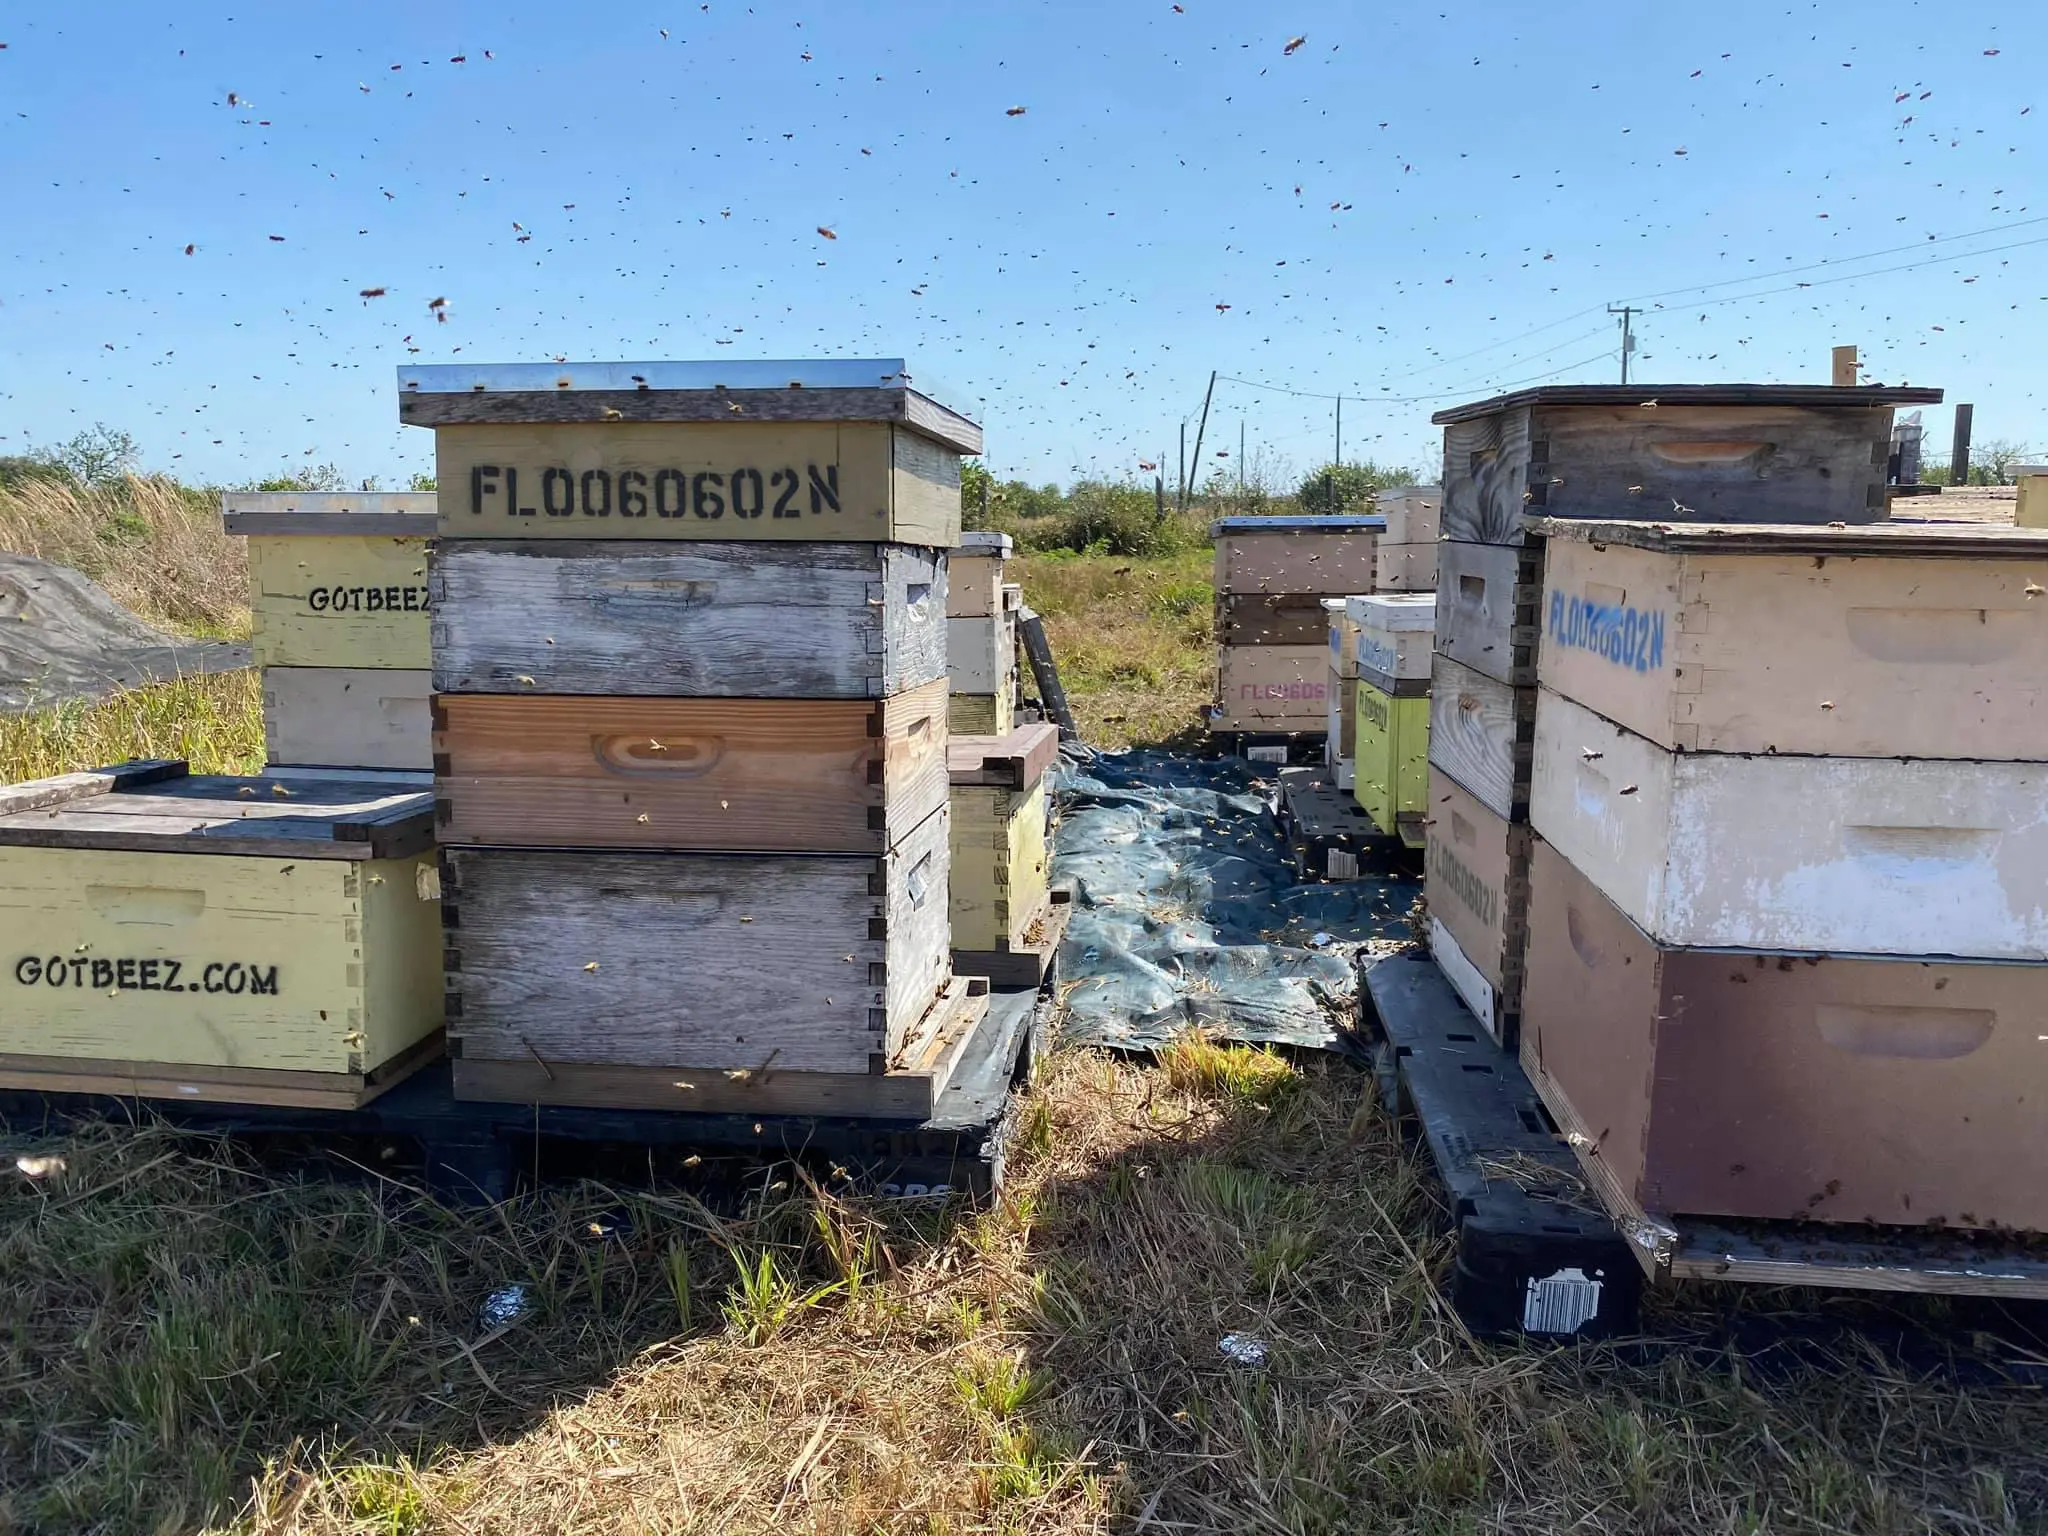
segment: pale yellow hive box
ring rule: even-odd
[[[955,737],[949,744],[950,803],[953,812],[951,914],[954,967],[959,974],[988,976],[998,985],[1038,981],[1054,916],[1049,877],[1047,770],[1057,757],[1058,733],[1054,725],[1035,722],[1001,736]],[[1011,975],[1020,967],[1030,974]]]
[[[261,667],[424,669],[430,665],[428,605],[428,542],[433,533],[437,498],[433,492],[406,493],[225,493],[222,520],[228,533],[246,536],[250,570],[251,642],[254,661]]]

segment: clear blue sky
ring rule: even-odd
[[[1426,466],[1438,450],[1431,409],[1523,380],[1604,381],[1617,376],[1610,300],[1643,303],[1639,379],[1825,381],[1831,343],[1859,343],[1871,379],[1938,385],[1977,405],[1977,434],[2048,446],[2041,378],[2048,305],[2048,5],[2037,3],[1611,5],[1122,3],[830,4],[80,4],[0,9],[0,453],[62,438],[98,420],[135,432],[150,465],[223,482],[322,461],[389,481],[430,464],[428,433],[397,427],[394,370],[401,361],[904,355],[932,392],[985,420],[993,469],[1034,479],[1128,473],[1173,446],[1211,371],[1317,393],[1437,398],[1346,404],[1346,453]],[[1203,461],[1248,445],[1301,471],[1328,457],[1331,404],[1220,384]]]

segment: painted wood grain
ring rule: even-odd
[[[1002,694],[1011,690],[1016,669],[1014,628],[1003,614],[981,617],[948,617],[946,621],[949,688],[961,694]]]
[[[1014,700],[1010,691],[1000,694],[949,694],[948,710],[950,730],[957,735],[980,736],[999,736],[1010,730],[1014,723]]]
[[[1927,559],[1649,550],[1566,539],[1552,543],[1538,669],[1547,687],[1662,745],[1686,751],[2042,760],[2048,755],[2048,542],[2032,557]]]
[[[440,692],[603,694],[869,699],[910,690],[944,676],[946,662],[942,617],[947,599],[946,565],[931,550],[876,543],[769,544],[712,540],[679,547],[606,541],[532,542],[465,540],[438,549],[431,568],[435,681]]]
[[[419,895],[418,871],[432,856],[366,861],[0,846],[0,1054],[89,1060],[362,1074],[403,1053],[440,1027],[438,906]]]
[[[449,848],[443,851],[450,1037],[463,1061],[575,1062],[715,1071],[769,1069],[867,1073],[907,1037],[946,974],[950,817],[942,810],[884,857],[712,855]]]
[[[1596,1139],[1594,1145],[1640,1208],[1660,1215],[2048,1230],[2048,1195],[2027,1152],[2044,1148],[2036,1105],[2044,1082],[2037,1026],[2048,965],[1799,957],[1658,947],[1557,851],[1539,842],[1532,858],[1524,1049]]]
[[[1527,408],[1507,409],[1479,419],[1450,423],[1445,428],[1441,518],[1441,538],[1468,544],[1504,543],[1518,538],[1528,499],[1531,453],[1531,423]],[[1439,591],[1450,585],[1442,568],[1440,551]]]
[[[1436,606],[1436,648],[1440,653],[1504,683],[1533,682],[1540,607],[1540,562],[1532,550],[1501,544],[1444,542],[1440,547],[1439,582]]]
[[[1532,825],[1640,927],[1664,945],[1846,954],[1941,955],[2028,961],[2048,958],[2048,825],[2039,808],[2048,787],[2048,764],[1672,753],[1546,689],[1538,694],[1530,811]]]
[[[1441,921],[1455,938],[1462,953],[1511,1008],[1519,991],[1528,897],[1529,828],[1500,818],[1438,770],[1431,770],[1425,836],[1425,896],[1432,919]]]
[[[1328,700],[1327,645],[1318,644],[1292,647],[1226,646],[1219,650],[1217,710],[1212,721],[1220,729],[1323,730]]]
[[[1443,656],[1437,656],[1431,695],[1429,763],[1453,780],[1503,820],[1526,819],[1534,728],[1535,690],[1513,687]]]
[[[666,849],[705,852],[878,852],[895,844],[946,802],[946,684],[936,682],[886,700],[673,699],[453,694],[437,698],[435,742],[438,837],[443,845]]]
[[[430,702],[431,674],[426,670],[367,668],[282,667],[265,669],[263,676],[264,724],[268,760],[282,765],[425,770],[432,766]]]
[[[419,538],[257,536],[248,538],[252,617],[251,648],[256,665],[423,669],[429,666],[427,540]]]
[[[1401,817],[1425,813],[1428,802],[1428,740],[1430,701],[1426,698],[1400,698],[1385,694],[1367,682],[1354,682],[1354,798],[1383,835],[1396,835]]]
[[[887,424],[753,423],[736,420],[705,423],[621,422],[443,426],[436,433],[440,538],[906,542],[941,549],[958,543],[957,463],[952,470],[955,494],[948,500],[943,449]]]
[[[1047,796],[1042,782],[1022,791],[996,787],[956,787],[951,794],[952,823],[951,920],[953,948],[972,951],[1004,950],[1021,941],[1031,922],[1048,903]]]
[[[1241,595],[1294,593],[1336,595],[1372,590],[1377,532],[1354,530],[1319,531],[1298,529],[1219,533],[1216,540],[1215,583],[1218,593]]]

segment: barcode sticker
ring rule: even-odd
[[[1284,745],[1251,746],[1245,747],[1244,754],[1249,761],[1268,763],[1286,764],[1289,749]]]
[[[1558,1335],[1572,1335],[1587,1321],[1597,1316],[1602,1282],[1589,1277],[1578,1267],[1563,1268],[1546,1278],[1528,1280],[1522,1327],[1525,1332]]]
[[[1326,852],[1326,877],[1333,880],[1352,880],[1359,877],[1359,861],[1356,852],[1332,848]]]

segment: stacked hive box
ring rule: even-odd
[[[1219,648],[1216,701],[1208,713],[1212,730],[1244,735],[1321,736],[1328,730],[1329,678],[1329,618],[1323,600],[1373,590],[1375,552],[1385,521],[1378,516],[1232,517],[1212,522],[1209,533],[1215,544],[1215,624]]]
[[[1570,386],[1529,390],[1437,414],[1446,431],[1430,747],[1431,781],[1427,887],[1432,945],[1446,974],[1499,1042],[1512,1044],[1518,1015],[1527,909],[1529,780],[1536,711],[1535,645],[1543,580],[1541,543],[1525,531],[1525,515],[1861,524],[1884,516],[1892,413],[1896,404],[1938,401],[1939,391],[1730,385],[1651,387]]]
[[[986,1010],[984,988],[949,976],[945,549],[959,542],[958,455],[980,450],[978,427],[906,387],[900,363],[603,365],[401,370],[402,419],[434,428],[443,501],[434,571],[435,770],[446,907],[448,1013],[459,1097],[683,1110],[825,1112],[923,1118]]]
[[[1039,985],[1057,938],[1053,896],[1049,886],[1049,807],[1045,776],[1058,754],[1058,730],[1048,722],[1022,725],[1004,736],[955,736],[948,747],[952,828],[951,915],[954,969],[962,975],[985,976],[998,985]]]
[[[1539,522],[1548,550],[1531,805],[1534,832],[1522,1060],[1562,1125],[1598,1149],[1588,1164],[1617,1208],[1662,1219],[1725,1216],[2048,1230],[2042,1019],[2048,1016],[2048,597],[2048,532],[1974,525],[1753,526]]]
[[[949,678],[949,724],[955,733],[1004,736],[1011,728],[1015,699],[1016,615],[1020,604],[1011,599],[1016,588],[1004,585],[1004,569],[1013,547],[1008,534],[970,531],[949,555],[947,587],[947,654]]]
[[[226,531],[246,536],[251,580],[252,654],[262,673],[267,758],[272,767],[426,772],[431,768],[427,548],[435,523],[436,495],[430,493],[229,493],[222,499]]]
[[[1428,802],[1427,757],[1430,720],[1430,676],[1436,595],[1432,593],[1388,593],[1347,599],[1348,616],[1355,629],[1353,694],[1355,798],[1382,835],[1397,836],[1412,846],[1424,846]]]
[[[1441,489],[1434,486],[1410,486],[1385,489],[1376,494],[1375,510],[1387,524],[1375,551],[1374,592],[1433,592],[1437,586],[1437,545],[1440,535]]]
[[[1349,610],[1357,598],[1324,598],[1330,655],[1327,685],[1325,763],[1339,792],[1350,793],[1355,785],[1355,719],[1358,627]]]

